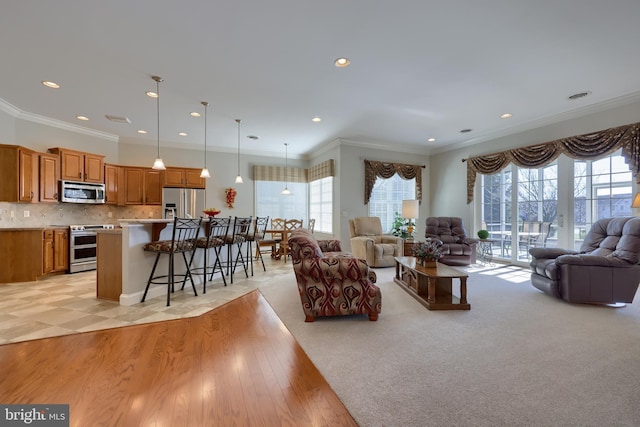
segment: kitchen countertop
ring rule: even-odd
[[[119,219],[118,221],[122,224],[143,224],[164,223],[172,223],[173,219],[151,218],[147,218],[149,219]]]

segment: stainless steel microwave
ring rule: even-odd
[[[98,204],[105,203],[105,185],[97,183],[77,182],[62,180],[60,182],[60,202],[77,203]]]

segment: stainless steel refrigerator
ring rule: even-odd
[[[172,219],[176,216],[182,218],[197,218],[204,215],[203,211],[205,208],[205,189],[177,188],[163,188],[163,198],[164,218]]]

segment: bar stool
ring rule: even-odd
[[[251,275],[254,276],[253,267],[253,258],[252,254],[253,250],[253,244],[255,241],[256,247],[256,259],[260,259],[262,263],[263,269],[266,272],[266,268],[260,250],[259,251],[261,241],[264,241],[265,234],[269,221],[269,216],[265,217],[256,217],[253,229],[251,233],[249,233],[247,241],[247,250],[246,254],[247,260],[251,262]]]
[[[170,306],[170,295],[174,290],[175,276],[183,277],[182,289],[184,289],[187,278],[191,281],[192,287],[196,297],[197,293],[190,268],[195,252],[197,239],[200,229],[202,218],[197,219],[185,218],[174,218],[172,236],[172,240],[163,240],[151,242],[144,245],[143,250],[148,252],[152,252],[157,254],[152,270],[141,301],[144,302],[148,291],[151,284],[167,284],[167,306]],[[159,259],[162,254],[169,255],[168,270],[168,274],[164,275],[154,276]],[[184,261],[186,270],[184,274],[176,275],[174,269],[174,260],[175,254],[182,254]],[[187,254],[191,255],[187,260]]]
[[[191,270],[196,271],[203,270],[203,293],[206,293],[207,274],[210,270],[210,280],[213,280],[214,272],[220,272],[223,280],[224,286],[227,286],[226,280],[221,261],[221,250],[226,244],[225,239],[227,235],[231,221],[231,217],[226,218],[211,218],[205,223],[206,237],[198,237],[196,247],[204,250],[204,262],[203,267],[199,267]],[[215,259],[212,266],[209,266],[208,256],[209,249],[213,249]]]
[[[249,277],[246,263],[243,254],[243,245],[247,242],[247,237],[250,231],[252,222],[252,216],[248,217],[235,217],[233,226],[231,228],[232,233],[231,236],[227,235],[225,242],[227,246],[227,259],[226,266],[227,274],[230,275],[232,285],[233,283],[233,276],[239,260],[240,261],[244,269],[246,277]],[[238,250],[234,261],[233,257],[233,251],[234,245]]]

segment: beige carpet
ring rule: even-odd
[[[640,302],[620,309],[586,305],[571,305],[543,294],[529,284],[527,271],[511,267],[493,269],[469,268],[468,297],[472,311],[430,312],[392,281],[394,268],[376,269],[383,297],[382,314],[377,322],[369,322],[366,316],[324,318],[305,324],[293,273],[260,286],[260,290],[323,374],[361,426],[640,426]]]

